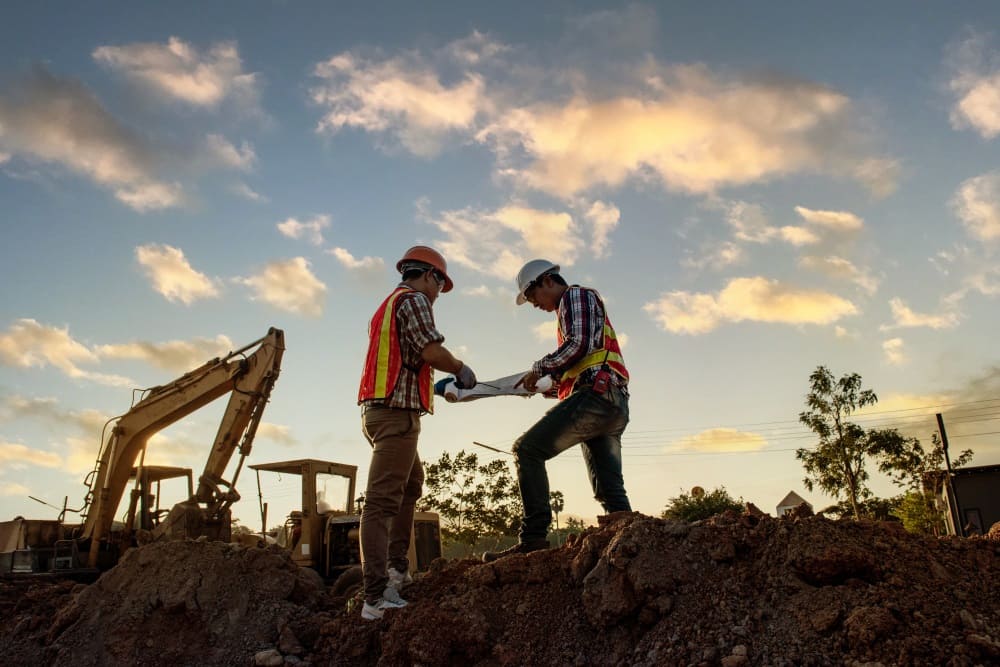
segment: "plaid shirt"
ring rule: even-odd
[[[564,334],[564,342],[554,351],[532,364],[532,370],[540,376],[550,375],[558,379],[578,361],[586,355],[603,346],[605,313],[596,290],[573,285],[565,291],[558,304],[557,315],[559,325]],[[591,384],[600,367],[593,367],[584,371],[576,381],[582,386]],[[623,386],[627,383],[614,373],[612,383]]]
[[[402,359],[400,374],[393,392],[387,399],[371,401],[367,403],[382,404],[393,408],[414,409],[422,411],[416,372],[424,362],[421,356],[423,349],[429,344],[435,342],[443,342],[445,338],[435,327],[431,302],[425,294],[416,290],[400,295],[396,310],[396,324]],[[397,287],[407,287],[402,283]]]

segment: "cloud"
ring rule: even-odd
[[[917,313],[911,310],[901,298],[892,298],[889,302],[895,322],[891,325],[883,325],[880,329],[885,331],[897,328],[909,328],[924,327],[934,329],[947,329],[956,327],[959,323],[959,317],[953,313],[947,313],[940,315],[933,315]]]
[[[557,326],[554,319],[549,319],[532,327],[533,334],[536,340],[547,343],[553,343],[556,341],[557,331]]]
[[[156,183],[146,183],[138,185],[120,188],[115,191],[115,198],[139,212],[145,212],[172,207],[180,204],[182,200],[182,190],[178,184]]]
[[[952,126],[957,130],[970,128],[977,132],[985,139],[992,139],[1000,134],[1000,52],[990,49],[986,35],[972,31],[965,39],[949,47],[947,57],[952,72],[949,86],[956,99],[949,115]]]
[[[310,90],[313,101],[324,109],[317,131],[335,133],[346,127],[392,136],[409,151],[420,156],[432,156],[439,152],[446,136],[457,132],[471,133],[477,116],[488,108],[489,103],[484,94],[485,84],[481,76],[472,72],[463,72],[454,82],[448,83],[415,53],[379,61],[344,52],[316,65],[313,74],[322,81]],[[446,50],[469,64],[476,62],[491,50],[482,48],[470,49],[468,39],[448,46]]]
[[[441,212],[434,217],[422,210],[420,214],[445,235],[445,239],[434,242],[449,261],[504,280],[511,280],[527,259],[542,257],[547,258],[565,268],[574,264],[583,247],[580,228],[569,213],[540,210],[516,203],[491,211],[470,208]]]
[[[245,183],[240,182],[236,184],[231,188],[234,193],[244,198],[254,202],[263,203],[269,201],[268,198],[257,192]]]
[[[887,197],[896,190],[901,176],[901,165],[897,159],[883,157],[861,159],[853,168],[852,175],[856,181],[863,184],[874,197],[881,198]]]
[[[730,241],[707,244],[706,248],[702,249],[697,256],[689,256],[681,260],[682,265],[690,268],[701,269],[708,267],[718,270],[737,264],[744,260],[745,254],[742,247]]]
[[[31,493],[31,490],[27,487],[21,484],[13,482],[0,483],[0,496],[16,496],[27,495]]]
[[[338,262],[357,277],[366,282],[382,281],[385,274],[385,263],[383,258],[367,256],[359,259],[354,257],[348,250],[340,247],[335,247],[325,252],[335,257]]]
[[[27,464],[43,467],[55,468],[62,465],[62,458],[56,453],[30,448],[22,444],[0,441],[0,463],[5,467],[12,467]]]
[[[323,313],[323,302],[327,287],[311,272],[309,261],[302,257],[297,257],[286,260],[271,262],[257,275],[247,278],[240,278],[236,281],[253,289],[253,299],[262,301],[279,309],[305,316],[318,317]]]
[[[305,222],[300,222],[297,218],[290,217],[276,225],[278,230],[285,236],[294,239],[306,238],[312,245],[321,246],[324,241],[322,230],[330,226],[330,215],[318,215]]]
[[[182,102],[195,107],[216,108],[226,99],[233,100],[235,107],[245,110],[257,110],[259,96],[257,74],[244,73],[236,42],[220,42],[211,46],[207,52],[202,52],[176,37],[170,37],[166,44],[152,43],[138,43],[122,46],[100,46],[91,54],[97,62],[119,72],[161,97]]]
[[[658,181],[671,190],[703,194],[725,187],[756,183],[802,171],[833,173],[864,179],[877,177],[879,190],[885,190],[886,170],[860,169],[874,156],[866,155],[857,125],[857,113],[848,97],[830,88],[813,83],[783,79],[758,80],[725,78],[702,65],[668,67],[653,63],[640,72],[646,91],[613,96],[583,93],[586,82],[577,85],[571,98],[564,102],[538,101],[503,110],[476,137],[494,147],[501,158],[510,158],[500,172],[526,186],[558,196],[566,196],[595,187],[619,187],[629,180]]]
[[[136,258],[143,267],[155,290],[171,302],[180,302],[188,305],[200,299],[219,296],[219,290],[211,279],[191,267],[181,250],[168,245],[150,244],[136,247]]]
[[[779,235],[782,240],[794,246],[800,246],[816,244],[820,240],[818,236],[807,228],[795,226],[784,226],[779,229]]]
[[[136,134],[119,123],[102,105],[95,95],[78,82],[54,76],[42,67],[37,67],[9,93],[0,97],[0,148],[20,156],[61,165],[89,178],[99,185],[113,190],[115,197],[127,205],[141,212],[178,206],[184,200],[180,185],[159,181],[154,175],[155,149]]]
[[[745,432],[730,428],[715,428],[703,431],[695,435],[681,439],[678,443],[678,448],[706,452],[721,452],[758,451],[764,449],[767,444],[766,439],[757,433]]]
[[[98,363],[98,357],[93,351],[75,340],[69,335],[68,328],[49,327],[29,318],[18,319],[5,333],[0,334],[0,363],[18,368],[44,367],[48,365],[54,366],[70,377],[88,380],[114,386],[130,386],[132,381],[124,377],[86,371],[80,368],[78,364]]]
[[[256,165],[257,157],[253,147],[249,142],[243,141],[239,149],[224,137],[217,134],[208,134],[205,141],[206,151],[211,161],[222,166],[234,168],[241,171],[249,171]]]
[[[77,411],[67,411],[60,408],[57,400],[50,398],[27,398],[16,394],[3,396],[0,402],[0,423],[20,419],[33,419],[48,427],[55,425],[68,426],[83,433],[99,435],[110,417],[98,411],[90,409]]]
[[[290,428],[285,425],[280,425],[267,422],[260,422],[256,434],[258,438],[264,438],[281,445],[292,446],[298,444],[297,440],[291,435]]]
[[[857,285],[868,294],[874,294],[877,290],[879,282],[869,271],[859,268],[847,259],[836,256],[803,256],[798,261],[798,266],[821,273],[835,279],[848,281]]]
[[[488,297],[492,296],[493,292],[487,285],[479,285],[474,287],[466,287],[459,290],[461,294],[476,297]]]
[[[980,241],[989,242],[1000,240],[1000,169],[963,181],[950,202],[953,210],[962,222],[970,236]]]
[[[813,244],[819,242],[819,237],[811,231],[803,227],[791,226],[778,227],[771,224],[769,218],[761,205],[740,201],[720,202],[710,206],[722,206],[724,210],[724,216],[727,223],[733,230],[735,238],[739,241],[763,244],[778,239],[795,246],[799,246]]]
[[[592,245],[592,250],[597,258],[606,256],[609,241],[608,237],[619,223],[621,214],[619,209],[614,205],[598,200],[589,207],[584,216],[593,226]]]
[[[750,321],[799,325],[804,324],[830,324],[844,317],[857,313],[857,308],[850,301],[826,292],[799,288],[762,277],[734,278],[718,294],[696,293],[677,291],[665,293],[656,300],[645,304],[643,308],[664,330],[674,333],[700,334],[711,331],[726,322]]]
[[[476,29],[469,36],[454,41],[445,47],[445,51],[454,61],[468,65],[476,65],[494,58],[503,53],[509,51],[511,47],[496,41]]]
[[[808,222],[835,232],[847,233],[860,231],[864,224],[864,220],[852,213],[841,211],[815,210],[800,206],[796,206],[794,210],[801,217]]]
[[[186,341],[177,340],[160,343],[141,341],[122,344],[99,345],[93,349],[101,358],[118,359],[134,359],[144,361],[160,368],[175,372],[185,372],[195,368],[216,357],[224,357],[235,348],[230,338],[221,334],[213,339],[199,337]]]
[[[904,350],[904,341],[900,338],[894,338],[883,341],[882,346],[886,361],[888,364],[897,366],[905,364],[908,360]]]

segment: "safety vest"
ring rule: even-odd
[[[580,288],[593,292],[604,314],[602,344],[601,348],[596,348],[578,361],[559,378],[558,399],[563,399],[570,395],[573,391],[577,378],[587,369],[601,366],[605,364],[625,381],[629,380],[629,374],[625,366],[620,347],[613,327],[608,316],[602,300],[595,290]],[[561,320],[558,320],[557,338],[559,346],[563,344],[565,337],[562,327]]]
[[[401,349],[398,335],[396,313],[402,296],[414,291],[410,287],[400,286],[389,295],[374,314],[369,325],[369,345],[360,385],[358,399],[359,404],[366,401],[389,398],[395,389],[403,364]],[[420,401],[423,409],[429,413],[433,413],[433,368],[427,363],[422,363],[418,369],[407,368],[417,374]]]

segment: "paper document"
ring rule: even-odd
[[[544,394],[552,389],[553,383],[551,377],[546,376],[539,379],[534,392],[527,390],[523,386],[514,387],[527,371],[493,380],[478,382],[473,388],[461,389],[456,386],[455,378],[450,376],[435,383],[435,393],[449,402],[465,402],[487,397],[504,396],[514,396],[529,397],[536,394]]]

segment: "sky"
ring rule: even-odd
[[[624,477],[635,510],[654,515],[692,486],[724,489],[770,513],[790,490],[822,509],[834,499],[804,487],[795,449],[816,446],[816,438],[798,422],[813,369],[824,364],[836,377],[857,372],[880,401],[856,418],[865,427],[894,427],[928,444],[942,412],[953,451],[973,449],[973,465],[1000,464],[1000,264],[1000,5],[994,2],[682,3],[507,2],[286,2],[7,3],[0,33],[0,262],[0,517],[55,518],[61,505],[80,507],[106,421],[129,410],[135,389],[164,384],[206,361],[282,328],[288,349],[248,463],[311,457],[356,465],[363,481],[370,459],[356,402],[369,318],[398,280],[394,263],[411,244],[429,244],[444,253],[456,288],[434,304],[444,343],[484,380],[517,373],[554,348],[554,316],[514,303],[516,270],[533,257],[556,261],[569,281],[601,291],[631,374],[631,422],[623,440]],[[553,404],[546,398],[503,397],[438,407],[422,424],[419,455],[427,462],[464,450],[499,458],[473,441],[505,450]],[[163,429],[150,442],[146,462],[203,468],[225,400]],[[593,520],[599,511],[577,447],[548,463],[552,487],[565,493],[565,513]],[[264,481],[272,518],[290,510],[298,495],[287,479]],[[259,526],[256,480],[244,471],[235,516]],[[870,486],[883,498],[901,492],[874,469]]]

